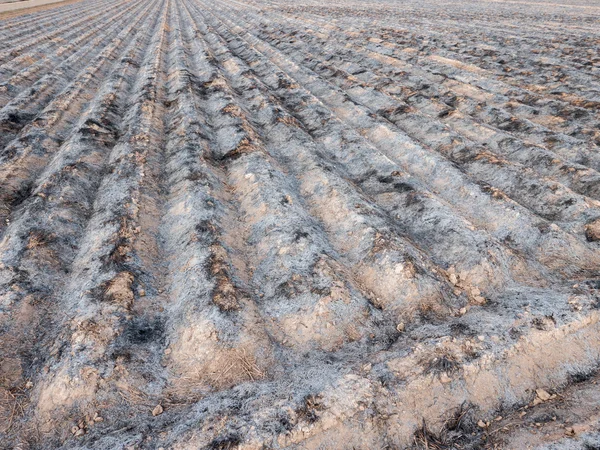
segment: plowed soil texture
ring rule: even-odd
[[[600,449],[600,392],[595,384],[600,356],[600,2],[593,0],[528,1],[340,0],[82,0],[0,19],[0,449],[461,449],[498,448]]]

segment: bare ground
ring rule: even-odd
[[[0,2],[0,19],[5,19],[25,14],[29,14],[50,9],[65,4],[74,3],[81,0],[10,0],[6,2]]]
[[[333,1],[86,0],[0,20],[0,447],[24,449],[503,448],[598,448],[600,408],[595,376],[600,360],[600,3],[591,1],[548,2],[470,1]]]

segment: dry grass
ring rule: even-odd
[[[229,379],[244,379],[250,381],[255,381],[264,377],[265,375],[258,366],[254,357],[247,354],[245,348],[240,349],[236,349],[228,353],[228,357],[222,369],[212,374],[214,375],[213,380],[214,384],[220,384]]]
[[[203,365],[196,362],[185,363],[188,369],[182,370],[182,374],[168,391],[167,396],[171,404],[183,404],[195,401],[205,393],[206,389],[217,390],[227,389],[240,383],[259,380],[266,377],[266,372],[259,366],[255,357],[248,353],[246,348],[221,348],[213,352],[214,357]]]
[[[482,448],[478,442],[483,439],[476,427],[473,415],[475,409],[471,406],[464,403],[448,416],[440,428],[439,432],[435,432],[429,428],[424,418],[422,421],[422,426],[415,433],[413,439],[414,444],[412,449],[448,450]],[[473,435],[474,430],[477,430],[475,438]]]
[[[24,388],[18,387],[20,388],[8,389],[1,389],[3,400],[3,407],[0,413],[8,412],[8,414],[3,414],[2,420],[0,423],[5,423],[5,427],[0,429],[4,433],[8,433],[13,427],[16,421],[19,417],[24,416],[27,405],[28,394]]]

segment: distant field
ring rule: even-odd
[[[31,8],[41,7],[45,5],[50,5],[56,3],[64,2],[65,0],[4,0],[0,0],[0,14],[4,12],[14,11]],[[67,1],[72,2],[72,0],[66,0]],[[0,19],[2,18],[1,14]]]
[[[600,3],[580,1],[378,0],[83,0],[0,19],[0,449],[443,449],[600,448],[600,393],[597,388],[600,344]]]

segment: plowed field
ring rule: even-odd
[[[0,19],[0,449],[292,449],[525,448],[498,416],[515,417],[521,427],[538,428],[534,445],[549,448],[597,448],[600,405],[579,402],[563,432],[543,433],[543,423],[567,420],[569,398],[595,391],[591,380],[600,362],[600,11],[599,1],[423,1],[84,0]],[[563,413],[549,413],[528,425],[528,412],[562,401]]]

